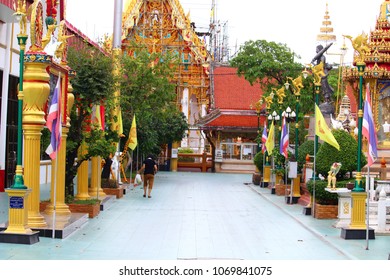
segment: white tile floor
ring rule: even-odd
[[[296,260],[335,260],[358,259],[386,260],[390,252],[390,236],[379,236],[369,242],[370,249],[366,250],[366,240],[345,240],[340,237],[340,229],[335,229],[331,225],[335,220],[317,220],[302,214],[302,206],[285,204],[283,197],[272,195],[270,189],[262,189],[257,186],[245,184],[251,182],[251,174],[222,174],[182,172],[158,172],[151,199],[141,197],[144,191],[138,187],[128,191],[124,197],[115,201],[110,208],[100,213],[98,217],[89,220],[85,226],[65,239],[40,238],[40,242],[33,245],[0,244],[0,259],[30,259],[45,260],[52,259],[65,260],[70,259],[83,260],[87,259],[158,260],[195,259]],[[6,195],[0,193],[0,224],[7,220]]]

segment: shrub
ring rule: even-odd
[[[179,156],[178,159],[178,161],[183,162],[195,162],[195,158],[193,157],[185,157]],[[195,153],[194,152],[191,148],[180,148],[178,151],[178,153],[191,154]]]
[[[102,178],[101,181],[101,187],[104,188],[117,188],[119,187],[116,180],[112,179],[108,179]]]
[[[327,180],[323,181],[317,180],[311,180],[307,182],[307,188],[311,195],[312,196],[313,196],[313,192],[314,186],[315,184],[315,201],[320,204],[325,205],[337,205],[338,203],[338,195],[335,193],[331,193],[325,190],[327,186]]]
[[[323,143],[317,154],[316,159],[316,170],[318,174],[322,174],[325,178],[326,177],[331,166],[335,162],[340,162],[342,165],[337,175],[337,178],[344,178],[347,173],[351,173],[357,169],[357,141],[347,132],[343,130],[331,130],[340,147],[339,151],[335,148],[327,143]],[[367,163],[366,157],[362,151],[361,153],[361,167],[365,166]]]
[[[262,152],[258,152],[255,156],[253,160],[253,161],[255,165],[259,171],[261,174],[263,170],[263,160],[264,160],[263,158],[264,156]]]

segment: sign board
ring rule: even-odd
[[[171,158],[175,159],[178,158],[178,149],[174,148],[172,148]]]
[[[22,197],[13,197],[13,196],[9,198],[9,208],[16,209],[23,209],[24,207],[24,198]]]
[[[215,154],[215,162],[222,162],[223,156],[223,150],[219,149],[216,149]]]
[[[252,153],[252,149],[250,148],[244,148],[243,154],[246,155],[248,155]]]
[[[296,178],[297,176],[297,162],[295,161],[290,161],[289,163],[289,167],[288,178]]]

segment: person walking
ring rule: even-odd
[[[141,174],[141,172],[144,172],[144,181],[143,185],[144,191],[143,197],[146,197],[146,193],[148,196],[148,198],[151,198],[151,192],[153,187],[154,181],[154,176],[157,171],[157,165],[155,161],[154,160],[152,155],[148,155],[146,159],[143,162],[141,169],[136,173]]]

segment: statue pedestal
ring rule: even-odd
[[[349,189],[345,188],[335,188],[337,189],[326,188],[325,190],[331,193],[337,193],[338,197],[338,220],[332,225],[336,228],[339,228],[348,227],[351,221],[351,192]]]

